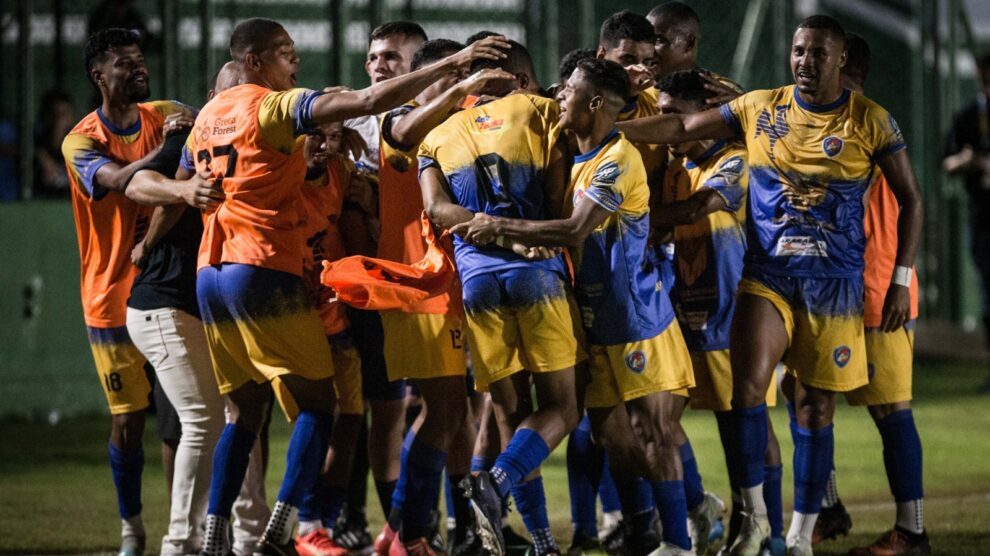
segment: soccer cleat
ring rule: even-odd
[[[816,544],[824,540],[835,539],[840,535],[844,537],[848,535],[852,527],[852,522],[851,517],[839,499],[833,507],[822,507],[815,525],[814,531],[812,537],[812,544]]]
[[[612,530],[602,541],[602,545],[606,553],[611,556],[626,555],[626,541],[624,527],[620,525]]]
[[[398,544],[397,535],[396,531],[392,530],[388,523],[386,523],[382,531],[374,541],[372,546],[373,552],[376,556],[389,556],[391,544]]]
[[[792,545],[786,547],[785,556],[813,556],[812,543],[805,539],[799,539]]]
[[[524,556],[529,549],[533,546],[526,537],[514,531],[508,523],[505,523],[502,528],[502,534],[506,549],[507,556]]]
[[[663,543],[655,550],[648,554],[651,556],[695,556],[696,552],[693,550],[687,550],[671,544]]]
[[[133,535],[126,535],[122,537],[120,548],[119,547],[118,556],[143,556],[147,539],[143,536]]]
[[[726,532],[724,524],[722,519],[718,519],[713,525],[711,532],[709,533],[708,540],[709,544],[713,544],[720,540],[725,536]]]
[[[455,539],[448,549],[448,553],[452,556],[474,556],[483,554],[483,548],[480,537],[471,529],[467,529],[464,534],[462,539]]]
[[[760,556],[786,556],[786,550],[785,539],[778,537],[772,538],[763,546]]]
[[[582,556],[587,551],[591,551],[602,552],[602,545],[599,539],[589,537],[581,533],[576,531],[573,536],[570,546],[566,552],[567,556]]]
[[[286,544],[279,544],[268,540],[264,534],[254,549],[253,556],[300,556],[296,550],[295,545],[295,539],[290,539]]]
[[[506,553],[504,540],[501,527],[502,499],[498,489],[493,483],[488,472],[482,471],[478,475],[466,477],[461,485],[467,496],[469,496],[477,527],[485,552],[489,556],[502,556]]]
[[[348,512],[342,512],[332,532],[332,539],[340,546],[353,553],[364,554],[371,554],[373,542],[369,532],[367,521],[359,517],[347,516]],[[388,547],[384,547],[387,553]]]
[[[855,548],[849,551],[849,556],[890,556],[913,555],[924,555],[931,554],[931,547],[926,531],[919,534],[914,534],[895,527],[884,534],[869,546]]]
[[[394,541],[391,545],[388,555],[391,556],[436,556],[444,553],[435,551],[429,540],[425,536],[421,538],[405,542]]]
[[[715,524],[719,522],[725,510],[725,504],[719,497],[706,491],[702,502],[690,512],[688,517],[691,528],[691,535],[692,545],[697,553],[702,556],[706,554],[709,546],[711,533],[715,528]]]
[[[335,542],[323,528],[318,528],[305,535],[297,536],[295,540],[296,546],[296,550],[300,556],[348,556],[349,551]]]
[[[762,547],[770,538],[770,529],[769,522],[766,515],[759,515],[742,512],[742,517],[739,533],[735,541],[730,548],[729,553],[730,556],[759,556]]]
[[[663,548],[662,538],[657,528],[651,527],[638,535],[634,535],[629,532],[625,535],[624,545],[626,553],[634,556],[639,555],[655,554],[657,550]]]

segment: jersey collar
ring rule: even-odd
[[[816,113],[822,113],[829,112],[838,108],[847,102],[850,96],[850,89],[844,89],[839,98],[835,101],[829,104],[821,105],[810,103],[803,100],[798,92],[796,84],[793,88],[793,95],[795,100],[800,107],[808,111]]]
[[[614,128],[604,139],[601,143],[587,153],[578,154],[574,158],[574,163],[583,163],[593,158],[603,149],[605,145],[612,141],[619,133],[618,129]]]
[[[693,160],[685,157],[685,169],[693,169],[698,167],[698,165],[709,159],[723,149],[727,143],[725,140],[719,140],[698,157]]]
[[[129,127],[125,128],[119,128],[112,124],[105,116],[100,106],[96,110],[98,116],[102,123],[114,134],[120,136],[129,136],[138,133],[141,129],[141,120],[140,113],[136,122]]]

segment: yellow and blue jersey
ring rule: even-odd
[[[810,277],[862,277],[865,236],[863,225],[865,194],[872,180],[877,160],[906,147],[895,119],[884,109],[862,95],[845,90],[836,102],[826,105],[815,105],[801,100],[795,85],[775,89],[754,91],[737,98],[721,108],[721,116],[745,143],[748,153],[750,188],[747,267],[764,274]]]
[[[575,157],[571,175],[570,197],[574,207],[585,197],[612,213],[586,239],[582,247],[575,254],[575,283],[576,295],[589,341],[599,345],[625,344],[655,337],[664,331],[674,318],[673,308],[655,266],[647,261],[650,193],[645,170],[638,150],[617,131],[612,131],[596,149]]]
[[[445,176],[455,203],[473,212],[482,212],[495,216],[533,220],[545,220],[550,217],[543,183],[545,171],[550,162],[551,150],[559,136],[559,108],[554,100],[528,94],[512,94],[504,98],[457,113],[429,133],[419,147],[419,170],[437,166]],[[513,268],[541,267],[564,274],[565,268],[562,256],[538,262],[528,261],[508,250],[493,246],[472,246],[454,236],[455,256],[462,283],[475,275]]]
[[[719,141],[695,160],[685,160],[683,165],[672,165],[664,182],[673,201],[684,201],[703,188],[713,189],[725,202],[726,207],[691,224],[675,226],[674,231],[676,280],[670,294],[689,348],[693,351],[710,351],[727,349],[737,287],[742,274],[746,243],[745,235],[748,180],[746,152],[740,145]]]

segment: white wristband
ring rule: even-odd
[[[910,287],[912,280],[913,272],[911,268],[902,266],[895,266],[890,283],[905,287]]]

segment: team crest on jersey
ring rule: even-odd
[[[582,198],[585,196],[585,190],[582,188],[576,188],[573,194],[572,198],[573,206],[577,206]]]
[[[644,352],[638,350],[630,353],[625,356],[625,362],[628,368],[633,372],[637,374],[641,374],[645,370],[647,362],[647,358]]]
[[[477,125],[478,131],[494,131],[500,129],[504,123],[504,119],[493,119],[487,115],[483,115],[476,118],[474,121]]]
[[[833,135],[830,135],[823,140],[822,145],[822,150],[828,157],[833,158],[843,151],[844,141],[838,137]]]
[[[849,362],[851,358],[851,349],[847,346],[843,345],[836,348],[833,352],[833,359],[836,365],[840,368],[844,368]]]

